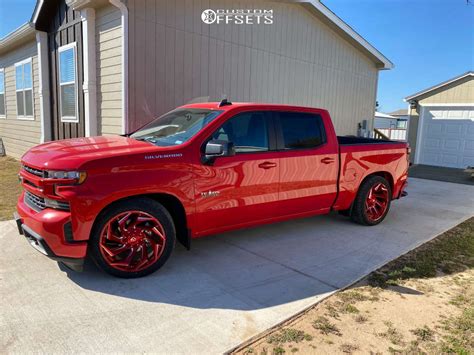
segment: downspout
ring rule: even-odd
[[[85,134],[87,137],[91,136],[95,136],[98,134],[97,109],[97,100],[96,57],[95,16],[95,10],[92,8],[87,8],[80,10],[82,20],[83,48],[84,59],[83,64],[84,77],[83,88],[85,112]]]
[[[38,92],[40,107],[41,133],[40,143],[49,142],[52,138],[50,92],[49,66],[48,49],[48,36],[46,32],[38,31],[36,33],[38,64],[39,89]]]
[[[122,1],[118,0],[109,0],[110,3],[121,11],[121,22],[122,26],[121,30],[122,40],[122,134],[128,133],[129,122],[128,121],[128,68],[128,8]]]

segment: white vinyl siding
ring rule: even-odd
[[[33,112],[33,85],[32,64],[32,60],[33,59],[29,58],[21,62],[15,63],[15,76],[17,119],[34,119]]]
[[[60,89],[59,93],[60,99],[61,122],[78,122],[78,105],[77,98],[76,51],[76,43],[74,42],[61,47],[58,49],[59,63],[59,81]]]
[[[6,107],[5,106],[5,72],[3,68],[1,69],[0,70],[0,118],[5,118]]]

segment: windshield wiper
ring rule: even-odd
[[[149,142],[153,143],[157,142],[156,141],[153,136],[147,136],[143,137],[130,137],[136,140]]]

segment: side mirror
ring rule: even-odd
[[[217,157],[234,156],[235,154],[234,144],[231,142],[220,140],[211,140],[206,144],[202,160],[203,164],[210,165],[214,162]]]

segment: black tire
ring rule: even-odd
[[[105,209],[98,217],[92,231],[89,243],[89,250],[92,258],[99,267],[101,269],[111,275],[122,278],[139,278],[150,274],[156,271],[163,266],[170,256],[174,248],[176,241],[176,232],[173,220],[167,209],[157,202],[151,199],[145,198],[137,198],[118,202]],[[109,264],[100,251],[100,236],[103,229],[108,222],[116,216],[127,211],[142,211],[156,218],[161,225],[164,231],[164,237],[165,241],[163,250],[160,256],[154,263],[142,270],[130,272],[121,270],[111,266]]]
[[[362,183],[357,194],[352,207],[351,213],[351,217],[352,221],[362,225],[371,226],[376,225],[382,222],[386,216],[390,208],[391,200],[392,193],[390,185],[386,179],[380,176],[370,176]],[[385,211],[381,217],[376,220],[369,218],[367,214],[365,203],[369,192],[372,187],[378,185],[379,183],[383,184],[388,191],[388,197],[387,206]]]

